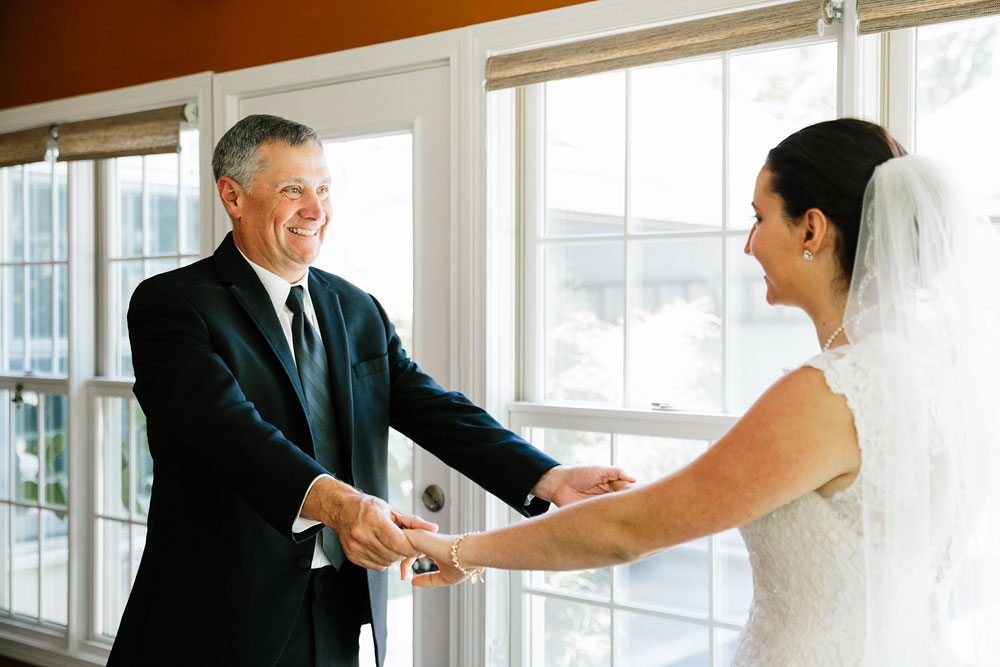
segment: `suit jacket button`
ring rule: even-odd
[[[312,561],[311,557],[303,556],[296,560],[296,563],[298,567],[303,570],[310,570],[311,568]]]

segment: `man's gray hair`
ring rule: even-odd
[[[313,129],[303,124],[278,116],[263,114],[255,114],[242,119],[229,129],[218,142],[213,153],[212,164],[215,181],[224,176],[231,178],[248,192],[261,166],[257,149],[261,144],[271,141],[283,143],[294,148],[309,141],[322,145],[319,134]]]

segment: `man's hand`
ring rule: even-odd
[[[559,465],[547,471],[538,481],[532,491],[533,495],[551,502],[560,507],[577,501],[611,492],[625,489],[637,481],[619,468],[592,466],[580,466],[570,467]]]
[[[437,532],[437,525],[423,520],[418,517],[398,511],[379,498],[365,494],[333,478],[324,477],[316,481],[306,497],[302,510],[303,517],[320,521],[336,532],[347,558],[362,567],[382,571],[395,562],[418,555],[404,535],[401,528],[420,529]]]

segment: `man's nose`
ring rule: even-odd
[[[299,214],[303,219],[312,220],[322,220],[325,216],[325,212],[322,201],[318,193],[312,189],[305,192],[300,200],[301,205],[299,210]]]

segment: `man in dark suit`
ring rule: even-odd
[[[330,180],[318,134],[306,126],[273,116],[250,116],[231,128],[217,145],[212,164],[221,200],[233,222],[233,230],[209,259],[144,281],[134,292],[128,316],[136,380],[134,392],[147,418],[148,440],[155,468],[145,550],[108,665],[357,665],[359,626],[372,622],[379,665],[385,656],[386,566],[415,554],[399,528],[434,526],[387,505],[387,433],[392,426],[526,515],[610,490],[616,480],[628,478],[618,469],[591,467],[565,468],[505,429],[459,393],[446,391],[409,359],[378,301],[337,276],[313,268],[330,218]]]

